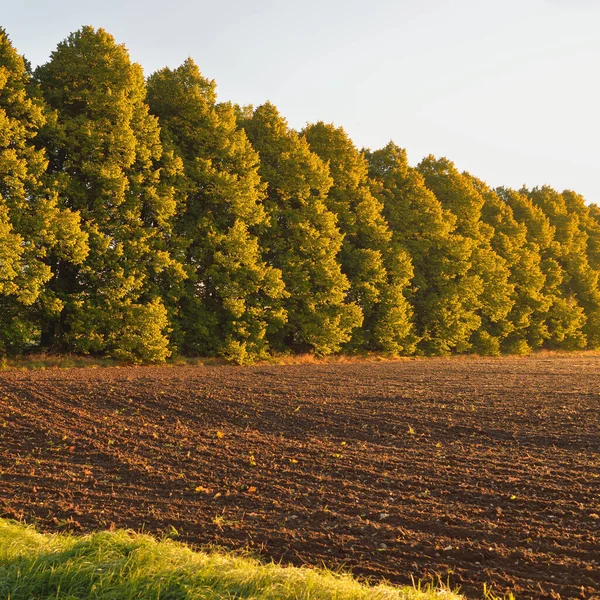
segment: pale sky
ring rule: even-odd
[[[452,159],[460,170],[467,170],[493,186],[550,185],[558,189],[573,189],[592,201],[600,204],[600,0],[306,0],[293,2],[285,0],[166,0],[0,0],[0,22],[19,51],[35,65],[45,62],[58,42],[83,25],[105,28],[129,48],[132,59],[143,65],[146,75],[163,66],[177,67],[189,55],[196,61],[205,76],[216,80],[220,99],[255,105],[271,100],[295,129],[320,119],[344,127],[358,147],[380,148],[391,139],[407,150],[411,164],[430,153]]]

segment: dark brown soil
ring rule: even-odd
[[[499,594],[514,592],[518,598],[591,598],[600,596],[600,357],[585,355],[502,359],[412,360],[403,362],[239,368],[229,367],[117,368],[0,373],[0,516],[35,522],[43,529],[83,531],[114,526],[154,532],[178,530],[180,540],[235,549],[248,548],[260,555],[296,564],[343,566],[357,574],[400,583],[440,576],[473,598],[482,596],[484,582]]]

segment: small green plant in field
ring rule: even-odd
[[[142,599],[147,600],[222,600],[236,598],[259,600],[439,600],[459,600],[460,596],[445,589],[437,590],[430,587],[395,587],[388,585],[367,586],[349,576],[320,569],[283,567],[274,563],[264,564],[254,559],[223,553],[196,552],[168,538],[158,541],[151,537],[122,531],[97,533],[80,538],[64,534],[44,535],[27,526],[0,519],[0,597],[15,600],[85,599],[108,600]],[[171,538],[180,534],[173,529]]]

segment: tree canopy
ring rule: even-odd
[[[279,330],[287,319],[282,304],[285,293],[280,271],[266,263],[257,235],[268,227],[269,221],[263,205],[265,189],[259,174],[259,156],[250,144],[243,130],[238,129],[234,108],[228,104],[216,104],[215,82],[204,79],[190,58],[176,70],[165,68],[151,75],[148,81],[150,111],[160,119],[163,144],[182,160],[185,172],[177,181],[186,196],[176,218],[175,233],[183,250],[184,265],[188,276],[181,295],[175,298],[174,323],[180,332],[182,350],[190,353],[209,354],[213,353],[242,362],[265,357],[269,349],[267,332]]]
[[[327,165],[318,155],[311,151],[307,140],[291,129],[272,104],[266,103],[240,122],[260,156],[260,174],[267,184],[265,206],[271,222],[262,239],[269,261],[281,270],[288,295],[284,304],[288,317],[286,327],[277,339],[275,347],[281,350],[287,347],[323,355],[338,351],[350,340],[353,329],[361,325],[363,316],[359,306],[348,297],[349,281],[342,271],[339,258],[343,240],[336,214],[327,207],[327,198],[333,183]]]
[[[464,352],[525,354],[540,348],[572,350],[600,348],[600,208],[572,190],[557,191],[546,185],[523,189],[493,188],[444,157],[426,156],[416,167],[409,164],[406,151],[392,141],[380,149],[358,149],[344,128],[320,121],[296,132],[270,101],[254,109],[217,101],[216,83],[204,77],[192,59],[146,76],[127,50],[105,31],[87,26],[69,35],[34,72],[0,29],[0,356],[39,349],[105,355],[136,362],[160,362],[175,354],[217,356],[244,364],[278,353],[307,352],[316,354],[377,352],[389,355],[440,355]]]

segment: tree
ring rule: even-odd
[[[0,28],[0,351],[21,351],[39,344],[41,315],[57,308],[56,300],[46,287],[52,276],[51,262],[58,256],[67,264],[79,264],[87,253],[86,238],[80,228],[79,215],[61,206],[52,180],[45,176],[47,161],[43,151],[35,148],[34,143],[39,130],[47,122],[43,104],[30,90],[30,76],[24,60],[14,49],[5,31]]]
[[[327,195],[332,185],[327,166],[315,153],[311,152],[307,141],[291,129],[272,104],[266,103],[256,109],[250,117],[241,120],[241,124],[260,156],[260,175],[267,184],[266,208],[272,224],[262,237],[268,260],[281,270],[289,297],[285,301],[288,318],[287,325],[276,339],[279,349],[311,350],[320,355],[336,352],[350,340],[353,330],[362,324],[362,315],[359,307],[347,299],[349,282],[341,271],[338,256],[342,246],[343,236],[338,229],[336,216],[326,207]]]
[[[532,316],[528,332],[528,344],[534,348],[542,347],[572,349],[584,347],[586,342],[582,329],[585,317],[581,308],[572,296],[565,297],[562,290],[565,278],[565,274],[559,260],[560,249],[556,237],[556,231],[543,209],[535,204],[524,189],[517,192],[500,188],[499,192],[501,197],[510,207],[516,220],[527,228],[527,240],[537,248],[540,256],[540,266],[545,278],[544,285],[540,293],[540,305]]]
[[[508,282],[512,286],[511,309],[504,320],[497,324],[498,329],[493,332],[501,341],[503,351],[514,354],[528,354],[531,350],[530,339],[539,339],[539,332],[533,333],[540,318],[549,308],[548,297],[544,294],[545,276],[543,272],[539,247],[527,238],[527,229],[524,223],[520,223],[515,219],[511,206],[505,198],[514,192],[504,189],[492,190],[483,182],[473,177],[472,183],[484,199],[481,216],[482,221],[494,230],[490,242],[493,251],[505,261],[510,273]]]
[[[89,235],[89,254],[81,266],[74,268],[59,260],[54,267],[53,291],[64,305],[59,318],[47,321],[44,340],[48,346],[84,352],[104,352],[133,360],[163,360],[169,355],[166,314],[160,295],[160,283],[165,278],[175,281],[185,276],[182,267],[170,254],[167,243],[176,204],[172,186],[162,176],[166,160],[160,141],[157,119],[149,114],[145,100],[146,90],[141,66],[130,61],[127,50],[103,30],[84,27],[59,44],[48,63],[38,68],[35,75],[47,102],[56,112],[56,119],[41,132],[50,160],[49,171],[59,182],[61,195],[69,208],[80,212],[85,232]]]
[[[585,221],[585,228],[588,235],[587,253],[591,268],[598,270],[600,269],[600,206],[596,204],[589,204],[587,207],[587,218]]]
[[[493,228],[481,221],[481,214],[484,204],[484,199],[473,184],[472,177],[468,173],[461,174],[450,161],[444,158],[438,159],[429,155],[417,166],[428,188],[436,195],[443,207],[449,210],[456,218],[456,234],[462,237],[462,243],[465,248],[465,258],[471,264],[466,274],[468,283],[465,287],[475,286],[467,292],[470,297],[477,292],[477,301],[471,305],[482,322],[472,333],[470,343],[475,351],[485,354],[499,354],[502,341],[509,331],[506,318],[512,308],[514,286],[509,282],[510,272],[505,260],[492,249],[491,243],[494,233]]]
[[[342,270],[350,282],[349,299],[357,304],[363,312],[364,320],[362,328],[355,330],[350,346],[382,351],[393,354],[410,354],[414,352],[416,340],[412,325],[412,310],[405,296],[413,274],[412,264],[407,252],[398,244],[393,244],[392,235],[383,213],[383,204],[373,196],[371,189],[372,185],[368,178],[368,166],[363,155],[358,151],[343,129],[321,122],[308,126],[303,132],[312,150],[328,164],[333,183],[326,198],[327,207],[337,216],[339,228],[344,236],[340,259]]]
[[[444,208],[436,197],[426,186],[422,175],[415,169],[409,166],[405,150],[390,142],[384,148],[366,154],[369,165],[369,174],[377,184],[376,193],[383,203],[385,215],[392,231],[395,245],[406,248],[414,266],[413,291],[410,298],[414,310],[416,331],[421,340],[419,349],[428,354],[445,354],[455,351],[461,352],[470,349],[470,337],[480,326],[481,320],[477,313],[482,284],[481,280],[470,273],[471,244],[462,236],[456,233],[456,218],[451,212]]]
[[[555,242],[549,249],[562,270],[562,280],[560,286],[560,294],[569,304],[574,312],[573,318],[577,319],[581,308],[585,314],[584,323],[581,327],[580,336],[566,338],[563,345],[575,348],[588,346],[597,348],[600,344],[600,292],[598,271],[591,267],[588,252],[589,232],[588,234],[589,212],[582,196],[570,191],[559,193],[548,186],[531,190],[522,190],[544,213],[555,230],[554,238]],[[561,308],[561,313],[565,313],[567,309]]]
[[[265,190],[258,173],[258,155],[251,146],[243,130],[238,130],[234,108],[228,104],[216,104],[215,83],[204,78],[192,60],[188,59],[177,70],[163,69],[153,74],[148,81],[148,100],[152,113],[159,118],[163,143],[182,159],[185,171],[178,184],[187,196],[177,217],[175,231],[183,246],[188,275],[182,297],[177,299],[181,309],[175,320],[177,329],[182,332],[182,348],[189,353],[217,354],[242,363],[266,356],[269,349],[267,331],[280,329],[285,321],[282,300],[285,294],[280,271],[265,263],[257,236],[269,223],[262,204]]]

